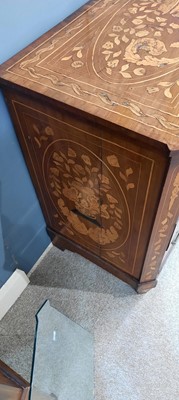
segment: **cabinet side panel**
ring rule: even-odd
[[[8,93],[7,96],[11,114],[13,118],[20,143],[39,198],[48,228],[77,244],[77,251],[81,247],[101,258],[106,263],[130,275],[136,279],[139,279],[158,205],[166,173],[168,160],[165,153],[151,141],[146,145],[146,138],[143,142],[128,131],[113,125],[107,126],[91,120],[80,115],[77,109],[75,114],[59,105],[53,108],[42,98],[41,102],[16,93]]]
[[[163,190],[160,203],[158,209],[156,218],[151,237],[149,245],[140,280],[141,283],[148,281],[154,280],[157,276],[160,271],[160,268],[163,257],[169,245],[179,214],[179,156],[172,159],[167,177]]]

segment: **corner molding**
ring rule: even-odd
[[[19,269],[16,269],[15,271],[7,281],[2,287],[0,290],[0,320],[3,318],[8,311],[13,305],[24,290],[30,282],[29,279],[25,273],[25,272]]]

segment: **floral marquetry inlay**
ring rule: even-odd
[[[43,94],[49,92],[51,97],[73,106],[88,112],[89,107],[94,107],[92,111],[100,117],[116,123],[116,118],[123,127],[134,130],[143,135],[149,136],[166,144],[171,148],[177,144],[179,133],[179,23],[178,15],[179,11],[179,0],[146,0],[141,1],[125,0],[95,0],[84,7],[74,19],[59,26],[53,34],[47,35],[47,39],[12,65],[6,69],[6,77],[13,81],[14,75],[22,83]],[[107,109],[108,113],[104,115]]]
[[[60,23],[0,67],[0,83],[10,111],[20,145],[23,151],[45,218],[48,232],[55,245],[61,248],[79,252],[80,254],[130,283],[141,292],[155,286],[155,280],[178,217],[179,205],[179,0],[91,0],[64,21]]]
[[[34,140],[36,144],[40,149],[41,147],[43,142],[48,142],[49,139],[54,136],[54,133],[52,128],[48,126],[47,126],[42,130],[39,129],[38,125],[34,123],[32,126],[34,131],[36,135],[34,136]]]
[[[61,216],[59,223],[62,221],[68,226],[68,231],[72,236],[77,233],[81,235],[85,239],[89,238],[92,242],[101,246],[114,245],[114,249],[110,247],[112,258],[116,253],[116,244],[119,249],[127,239],[130,229],[130,215],[127,197],[129,191],[135,190],[135,185],[133,182],[133,171],[130,167],[123,171],[120,166],[117,156],[113,154],[109,154],[106,158],[106,163],[98,157],[99,156],[78,143],[68,141],[61,139],[55,145],[57,150],[53,151],[53,144],[49,147],[44,160],[44,167],[47,171],[48,180],[47,185],[52,200],[55,205],[56,209]],[[117,169],[117,175],[114,176],[113,172],[110,167]]]
[[[171,230],[172,222],[176,214],[178,207],[176,203],[179,196],[179,172],[177,172],[177,173],[172,184],[172,189],[170,197],[165,201],[168,201],[168,209],[166,214],[162,216],[160,224],[155,240],[154,244],[153,253],[149,263],[148,270],[146,273],[145,278],[148,280],[152,279],[153,275],[157,274],[156,273],[156,268],[158,265],[158,258],[160,258],[162,253],[161,252],[163,245],[167,246],[168,231]]]
[[[179,42],[170,42],[167,47],[162,40],[162,33],[165,35],[166,18],[159,18],[154,13],[154,18],[148,18],[147,9],[144,11],[144,15],[140,15],[131,21],[129,17],[120,21],[120,25],[112,27],[112,32],[108,34],[109,39],[102,46],[102,52],[101,57],[104,56],[106,61],[106,73],[111,76],[115,71],[115,79],[116,81],[121,79],[119,74],[121,74],[124,78],[129,79],[137,77],[141,81],[143,76],[150,78],[150,75],[156,72],[150,67],[158,67],[159,71],[156,71],[160,74],[162,68],[179,62],[179,57],[171,56],[166,53],[170,53],[170,48],[179,48]],[[168,35],[171,35],[171,41],[175,29],[179,30],[179,24],[170,24],[168,30]],[[134,27],[130,28],[131,24]],[[126,29],[124,25],[128,26]],[[141,8],[139,5],[139,11]]]

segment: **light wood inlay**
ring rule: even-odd
[[[113,122],[165,143],[172,149],[178,147],[179,123],[179,40],[178,2],[168,4],[168,1],[145,1],[117,0],[103,0],[92,2],[72,21],[67,21],[63,27],[56,28],[56,32],[48,35],[48,39],[43,40],[29,52],[28,49],[18,61],[9,63],[3,74],[3,78],[27,87],[42,93],[48,89],[51,97],[69,104],[73,105],[85,111],[91,106],[91,112],[103,118],[107,117]]]
[[[56,246],[78,252],[132,285],[139,293],[143,293],[156,285],[156,278],[178,216],[179,208],[179,62],[179,0],[93,0],[44,35],[0,67],[0,80],[24,155],[46,220],[48,233]]]

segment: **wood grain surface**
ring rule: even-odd
[[[24,156],[32,178],[45,218],[49,235],[58,247],[76,251],[132,285],[138,292],[143,293],[156,285],[156,280],[164,254],[168,246],[179,215],[179,11],[179,0],[145,0],[141,1],[121,0],[98,0],[90,2],[0,67],[0,81]]]
[[[178,19],[179,11],[179,2],[175,0],[144,1],[120,0],[98,0],[90,2],[79,11],[45,35],[3,66],[1,70],[1,82],[5,84],[9,81],[15,84],[45,95],[112,122],[119,125],[166,144],[172,150],[179,149],[179,82],[178,78],[179,62],[179,23]]]

